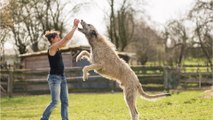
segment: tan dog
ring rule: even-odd
[[[86,52],[88,51],[83,51],[77,56],[76,61],[78,61],[81,59],[85,58],[89,61],[90,61],[91,65],[83,67],[83,80],[85,81],[88,77],[88,71],[93,70],[98,73],[102,76],[108,78],[108,79],[117,81],[120,85],[123,90],[124,96],[125,99],[130,111],[132,120],[139,120],[138,114],[135,103],[136,99],[136,97],[138,93],[145,98],[149,99],[153,99],[161,97],[171,95],[169,94],[161,94],[153,96],[148,95],[144,92],[140,83],[137,76],[125,61],[119,58],[119,57],[116,53],[112,48],[113,44],[107,40],[97,32],[93,25],[85,23],[82,19],[81,24],[83,28],[78,28],[78,30],[84,34],[88,40],[89,43],[91,47],[91,53]]]

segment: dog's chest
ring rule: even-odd
[[[101,50],[102,51],[95,49],[93,51],[92,49],[91,56],[90,55],[92,63],[99,63],[105,61],[107,58],[106,54],[108,53],[104,53],[107,51]]]
[[[94,51],[92,51],[91,54],[91,59],[92,63],[98,63],[101,59],[100,55],[96,52]]]

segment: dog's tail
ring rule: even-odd
[[[140,95],[144,98],[148,100],[153,100],[163,97],[167,96],[171,96],[172,95],[168,93],[164,93],[155,95],[149,95],[146,93],[145,92],[140,84],[139,86],[138,84],[138,91]]]

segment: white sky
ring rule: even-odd
[[[183,16],[187,13],[187,11],[191,9],[195,2],[195,0],[145,0],[145,6],[137,6],[140,7],[145,7],[146,14],[150,16],[152,22],[157,26],[159,25],[160,26],[165,25],[168,20],[171,19],[177,19]],[[104,15],[105,15],[104,11],[106,12],[109,7],[108,8],[107,0],[93,0],[94,2],[92,7],[86,6],[84,10],[82,10],[76,15],[75,16],[76,18],[85,20],[85,21],[94,25],[101,34],[106,34],[106,22],[104,19]],[[76,43],[87,44],[88,44],[84,37],[81,33],[77,32],[76,32],[73,39],[80,39],[81,41]],[[11,43],[7,42],[5,44],[5,48],[12,48],[11,45]],[[90,0],[86,0],[84,1],[90,2]],[[67,21],[72,23],[72,20]],[[78,0],[76,1],[80,2]]]
[[[144,0],[145,3],[144,6],[136,6],[139,7],[144,7],[145,12],[150,18],[151,19],[150,24],[154,25],[156,27],[162,28],[167,22],[168,20],[173,19],[177,19],[182,17],[186,15],[188,11],[192,8],[195,2],[195,0]],[[85,20],[87,22],[92,24],[98,29],[99,33],[107,35],[106,34],[106,24],[104,18],[105,12],[109,9],[109,4],[108,6],[107,0],[92,0],[97,4],[92,6],[92,8],[86,7],[86,10],[82,10],[79,14],[74,17]],[[78,41],[79,44],[88,44],[87,41],[81,33],[77,32],[76,31],[75,38],[79,40]]]
[[[148,15],[150,15],[151,19],[158,24],[162,24],[162,25],[166,23],[169,19],[178,18],[179,18],[187,14],[187,13],[193,6],[196,0],[146,0],[147,2],[147,6],[145,8],[147,12]]]

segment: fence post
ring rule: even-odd
[[[169,85],[168,72],[168,67],[166,66],[162,68],[165,70],[163,70],[164,72],[164,87],[166,91],[169,91],[170,85]]]
[[[179,68],[172,68],[167,66],[165,67],[164,68],[164,86],[167,91],[169,91],[171,89],[176,89],[178,85],[179,82],[178,81],[180,78],[180,73]]]
[[[201,88],[201,87],[202,81],[201,83],[202,79],[202,77],[199,67],[197,70],[199,78],[199,88]]]
[[[11,70],[9,70],[9,74],[8,85],[7,89],[8,93],[8,96],[11,97],[12,97],[13,91],[13,79],[14,79],[13,75],[13,71]]]

